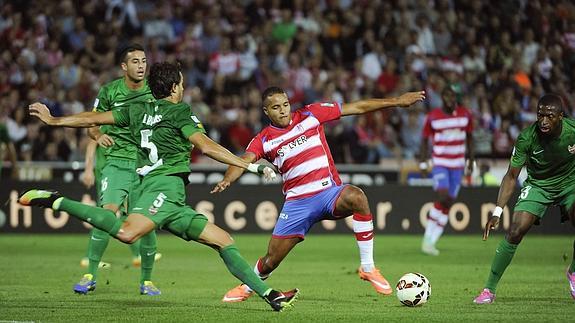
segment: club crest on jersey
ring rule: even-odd
[[[162,120],[162,115],[155,115],[153,116],[146,114],[145,113],[142,122],[144,124],[145,124],[149,126],[153,126],[154,125]]]
[[[575,144],[573,145],[568,145],[568,149],[569,153],[574,154],[575,154]]]
[[[285,145],[278,149],[277,154],[281,157],[282,157],[289,151],[297,147],[306,143],[307,142],[307,138],[305,135],[301,135],[301,136],[297,138]]]

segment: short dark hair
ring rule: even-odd
[[[286,93],[282,88],[275,86],[270,87],[266,88],[262,94],[262,106],[265,105],[265,101],[268,97],[273,95],[276,94],[286,94]]]
[[[539,100],[537,104],[538,108],[542,106],[548,106],[555,107],[558,111],[559,112],[563,112],[563,101],[560,95],[553,93],[547,93],[549,94],[544,94]]]
[[[135,43],[127,45],[120,50],[118,58],[120,63],[125,62],[127,55],[132,52],[137,51],[141,51],[145,52],[145,50],[143,46],[139,44]]]
[[[162,99],[170,96],[174,84],[179,84],[181,80],[181,68],[179,63],[161,62],[152,65],[150,69],[150,73],[148,79],[148,84],[151,90],[153,96],[157,99]]]

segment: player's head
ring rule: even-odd
[[[447,111],[452,112],[450,111],[456,110],[455,109],[457,105],[457,94],[455,90],[452,86],[453,85],[446,85],[441,92],[443,104],[443,108]]]
[[[151,65],[150,72],[148,79],[148,84],[155,99],[162,99],[172,97],[172,101],[179,102],[182,100],[184,87],[183,86],[183,78],[180,65],[177,63],[162,62]]]
[[[291,108],[287,94],[284,90],[278,87],[269,87],[263,92],[262,97],[263,111],[269,118],[274,126],[285,128],[291,123]]]
[[[545,94],[539,99],[537,106],[537,124],[539,129],[541,133],[546,134],[557,134],[561,129],[563,114],[563,100],[559,95],[555,94]]]
[[[137,44],[131,44],[121,50],[120,57],[120,61],[121,67],[124,72],[125,77],[131,82],[138,83],[144,80],[147,66],[146,55],[144,49],[141,45]]]

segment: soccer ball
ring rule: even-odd
[[[427,302],[431,294],[431,285],[428,279],[423,275],[419,273],[407,273],[400,278],[396,286],[396,294],[399,300],[403,305],[411,307],[422,305]]]

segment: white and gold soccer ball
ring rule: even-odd
[[[399,300],[403,305],[411,307],[423,305],[427,302],[431,294],[431,285],[428,279],[423,275],[419,273],[407,273],[400,278],[396,286],[396,294]]]

